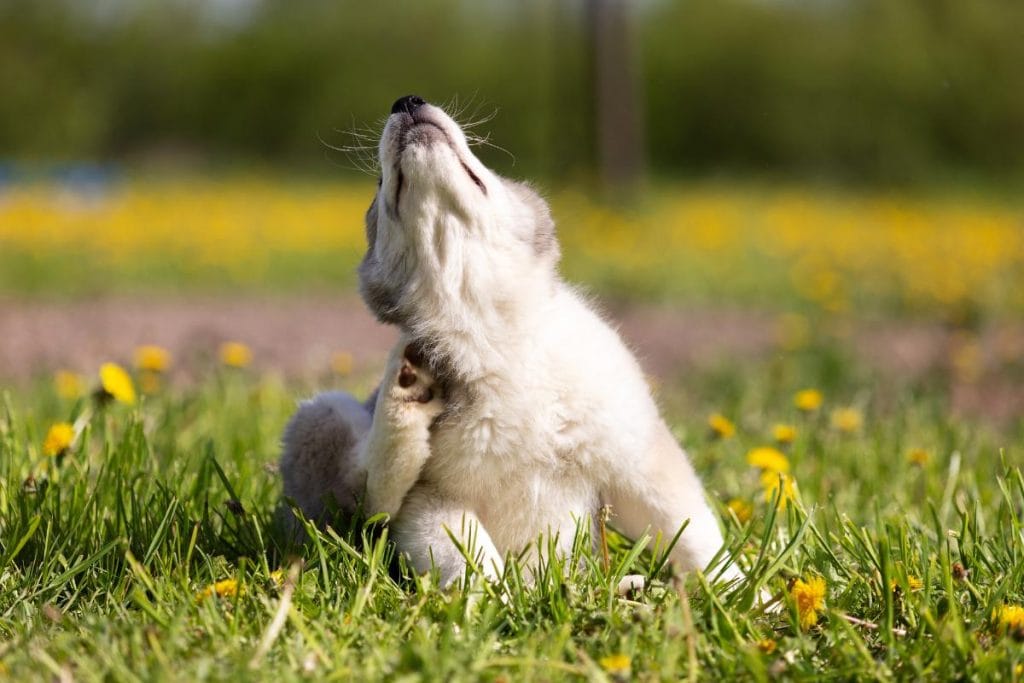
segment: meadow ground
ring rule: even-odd
[[[73,680],[404,680],[953,679],[1022,680],[1024,674],[1024,424],[1013,389],[1024,384],[1019,318],[1023,251],[1018,207],[1008,204],[716,191],[681,191],[631,215],[605,210],[563,193],[555,202],[579,221],[562,221],[568,272],[601,292],[620,295],[611,312],[655,366],[652,379],[668,420],[693,459],[725,528],[730,555],[751,577],[739,587],[713,586],[714,570],[681,579],[682,595],[660,556],[610,533],[608,561],[581,537],[577,561],[544,570],[530,587],[513,567],[499,585],[478,584],[468,593],[441,591],[397,561],[382,522],[338,524],[299,549],[285,548],[275,533],[278,437],[298,395],[326,386],[368,392],[378,368],[370,353],[341,343],[315,348],[302,366],[284,373],[253,322],[231,324],[175,342],[167,327],[130,327],[175,286],[257,289],[247,321],[268,313],[258,282],[272,290],[347,283],[340,273],[358,258],[359,227],[303,229],[304,204],[313,223],[358,208],[337,203],[346,191],[236,185],[210,188],[203,211],[165,189],[130,188],[98,203],[31,190],[8,195],[0,210],[4,327],[35,319],[39,346],[54,352],[26,373],[22,356],[6,355],[0,421],[0,678]],[[106,315],[70,294],[82,291],[156,291],[108,300]],[[689,318],[624,301],[689,301]],[[614,588],[628,572],[650,576],[647,589],[621,596]],[[782,607],[768,613],[750,604],[754,589],[764,586]],[[276,218],[239,209],[256,196],[279,208]],[[344,310],[318,299],[307,324]],[[88,353],[46,338],[93,339]],[[296,328],[286,317],[270,317],[275,336]],[[174,355],[135,346],[141,341],[173,346]],[[274,220],[292,228],[266,243]],[[892,361],[906,352],[912,371]],[[100,361],[121,361],[124,373]]]

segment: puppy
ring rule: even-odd
[[[506,556],[525,553],[527,567],[538,561],[536,539],[554,536],[557,551],[568,554],[578,523],[595,520],[601,506],[610,505],[616,527],[637,538],[647,532],[669,539],[687,522],[670,558],[681,570],[703,569],[722,547],[722,537],[693,468],[660,416],[639,365],[618,335],[558,273],[559,247],[548,205],[530,186],[498,176],[474,157],[459,126],[441,109],[411,95],[395,102],[379,143],[380,185],[365,217],[368,250],[359,268],[360,294],[379,320],[400,327],[403,337],[391,353],[381,386],[366,405],[340,393],[328,393],[302,404],[286,430],[281,464],[285,494],[310,518],[322,517],[328,497],[347,512],[363,497],[366,513],[389,512],[395,541],[419,572],[435,567],[446,585],[465,574],[467,550],[487,575],[500,575]],[[741,575],[731,566],[723,576],[733,580]]]

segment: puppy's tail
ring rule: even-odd
[[[303,528],[289,506],[295,504],[307,519],[325,523],[334,510],[349,516],[354,513],[365,492],[366,473],[360,464],[359,451],[371,426],[374,396],[364,405],[345,392],[325,392],[301,403],[285,428],[282,441],[283,449],[280,465],[284,499],[278,511],[278,521],[282,531],[290,542],[301,542],[304,538]]]

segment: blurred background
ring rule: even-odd
[[[149,166],[220,167],[252,163],[324,173],[332,169],[324,143],[345,144],[350,127],[374,129],[398,93],[417,92],[431,100],[467,107],[467,116],[493,115],[484,132],[514,154],[516,171],[528,176],[587,177],[601,165],[601,135],[602,113],[615,119],[615,134],[638,144],[644,172],[675,177],[723,172],[871,183],[919,183],[930,180],[1020,178],[1024,167],[1024,90],[1022,86],[1024,7],[1012,0],[901,0],[525,0],[520,2],[447,0],[370,4],[340,0],[5,0],[0,11],[0,60],[5,93],[0,106],[0,146],[12,164],[81,161]],[[511,158],[493,153],[488,161],[509,172]]]
[[[362,358],[379,353],[389,334],[374,327],[353,297],[354,267],[363,252],[362,217],[376,183],[372,148],[393,99],[413,92],[444,106],[486,141],[476,151],[495,171],[533,180],[552,203],[563,243],[565,275],[599,294],[656,371],[670,373],[686,362],[824,345],[917,373],[952,371],[987,410],[1019,417],[1024,301],[1024,39],[1024,4],[1013,0],[475,0],[374,3],[334,0],[1,0],[0,10],[0,377],[25,377],[65,365],[86,367],[102,354],[130,355],[132,345],[156,340],[183,356],[215,339],[244,337],[267,366],[302,374],[341,345]]]
[[[463,108],[470,118],[493,115],[484,132],[514,155],[516,172],[529,176],[587,178],[625,145],[610,143],[601,124],[614,124],[614,135],[636,146],[636,169],[605,170],[615,176],[632,170],[676,178],[722,173],[879,184],[915,184],[938,180],[1019,180],[1024,169],[1023,6],[1012,0],[901,0],[524,0],[519,2],[447,0],[371,4],[344,0],[5,0],[0,7],[0,66],[5,92],[0,107],[0,146],[15,175],[20,164],[109,163],[139,167],[212,168],[253,164],[323,173],[332,171],[325,143],[345,144],[349,128],[374,130],[396,94],[412,92]],[[513,169],[511,157],[487,153],[490,162],[507,172]]]

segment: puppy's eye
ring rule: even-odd
[[[478,176],[469,168],[469,166],[462,162],[462,166],[465,171],[471,179],[478,187],[482,191],[484,195],[487,195],[487,190],[485,186]]]

